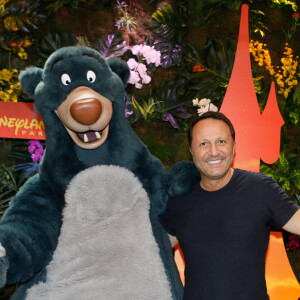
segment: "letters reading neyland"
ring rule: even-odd
[[[44,129],[44,126],[43,121],[39,121],[36,119],[29,120],[28,118],[23,119],[17,118],[8,118],[5,116],[4,116],[0,118],[0,128],[1,126],[9,128],[15,128],[15,133],[16,137],[18,135],[18,131],[20,128],[29,129],[34,129],[38,130],[40,129]]]

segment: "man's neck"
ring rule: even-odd
[[[201,178],[200,183],[200,185],[204,190],[209,191],[216,191],[224,187],[229,182],[232,177],[234,171],[231,167],[224,177],[216,179],[204,178],[206,177]]]

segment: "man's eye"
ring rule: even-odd
[[[198,145],[201,147],[203,147],[207,145],[207,143],[205,142],[203,142]]]
[[[224,140],[219,140],[220,145],[221,144],[225,144],[227,142]]]

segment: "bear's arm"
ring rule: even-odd
[[[167,192],[170,197],[178,196],[190,192],[195,184],[200,181],[200,174],[196,167],[194,163],[189,161],[181,161],[173,166],[166,174],[165,179],[165,188]]]
[[[30,178],[18,193],[12,200],[9,208],[0,221],[0,242],[5,251],[0,260],[0,282],[1,286],[9,283],[23,282],[31,278],[34,274],[42,269],[49,261],[56,246],[61,225],[61,213],[63,204],[59,203],[58,199],[54,199],[53,191],[47,184],[40,181],[39,175],[35,175],[34,177]]]

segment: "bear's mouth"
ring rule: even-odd
[[[80,133],[78,132],[76,133],[78,138],[83,142],[86,143],[90,143],[95,141],[101,139],[102,134],[103,130],[98,131],[94,131],[90,130],[91,131],[81,132]]]

